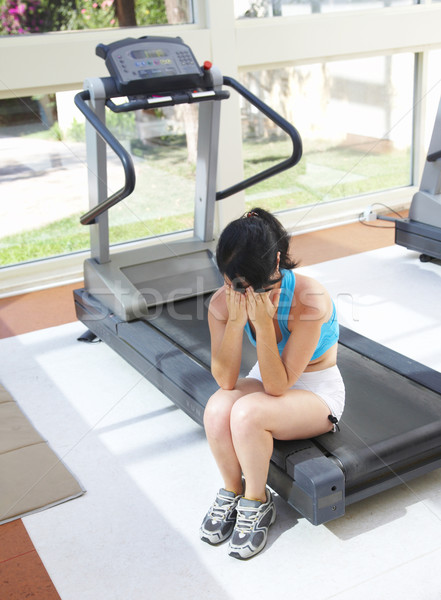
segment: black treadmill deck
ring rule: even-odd
[[[409,219],[397,219],[395,222],[395,243],[411,250],[415,250],[429,257],[437,259],[441,259],[441,228]]]
[[[441,374],[384,347],[342,326],[339,347],[338,363],[346,385],[346,405],[339,432],[326,434],[310,440],[287,442],[276,441],[270,469],[269,483],[283,497],[291,503],[296,468],[311,458],[327,460],[329,468],[336,464],[344,474],[346,505],[354,502],[441,466]],[[165,306],[147,321],[123,322],[112,314],[84,290],[74,291],[77,316],[89,329],[113,348],[198,423],[202,424],[204,407],[209,397],[218,388],[209,370],[210,350],[207,316],[208,296],[179,302],[169,310]],[[255,350],[244,336],[243,375],[247,373],[256,360]],[[170,319],[177,313],[181,315],[180,319]]]

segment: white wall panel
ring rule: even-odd
[[[375,9],[371,11],[341,12],[295,17],[241,20],[237,21],[236,33],[237,37],[237,58],[239,67],[263,68],[270,63],[277,65],[289,63],[303,64],[316,61],[348,58],[355,56],[368,56],[403,51],[418,51],[433,45],[441,47],[441,39],[439,26],[441,22],[441,5],[417,5],[404,8]]]
[[[102,59],[94,55],[97,43],[109,43],[128,37],[140,37],[144,35],[154,35],[181,36],[192,48],[199,60],[209,59],[211,54],[210,36],[208,29],[199,29],[194,26],[178,26],[147,28],[133,28],[52,33],[21,36],[0,36],[0,98],[31,95],[39,93],[81,88],[85,78],[93,76],[107,76],[108,72]]]

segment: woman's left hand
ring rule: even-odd
[[[249,318],[256,328],[262,327],[271,323],[277,311],[280,295],[280,290],[273,293],[271,299],[271,291],[259,293],[256,292],[249,286],[246,291],[247,310]]]

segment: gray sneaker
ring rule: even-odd
[[[237,517],[232,538],[229,543],[229,555],[239,559],[248,559],[260,552],[266,544],[269,526],[273,524],[276,518],[276,509],[270,492],[267,487],[266,492],[267,501],[264,503],[257,501],[241,498],[237,506]]]
[[[200,528],[200,536],[201,540],[213,545],[219,544],[228,538],[233,531],[236,520],[236,509],[239,499],[243,497],[221,488],[218,493],[214,502],[208,511],[204,519]]]

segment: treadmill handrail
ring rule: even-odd
[[[87,89],[77,93],[74,99],[76,105],[97,132],[116,154],[120,160],[123,168],[125,179],[123,187],[117,191],[105,200],[80,217],[80,222],[84,225],[89,225],[95,223],[98,217],[112,207],[131,194],[135,188],[136,178],[135,170],[132,158],[130,154],[121,144],[85,102],[90,99],[90,93]]]
[[[268,118],[289,135],[293,144],[293,148],[291,156],[285,160],[223,190],[216,193],[216,201],[223,199],[243,190],[294,166],[300,161],[302,154],[302,143],[300,135],[295,127],[233,78],[225,76],[223,80],[223,84],[233,88]],[[129,153],[112,134],[85,102],[91,98],[89,90],[84,90],[76,95],[74,99],[76,105],[99,134],[118,156],[123,167],[125,178],[124,186],[104,201],[81,216],[80,221],[83,225],[89,225],[95,223],[97,218],[132,193],[135,187],[136,177],[133,162]]]
[[[439,150],[437,151],[427,155],[427,161],[430,162],[434,162],[440,158],[441,158],[441,150]]]
[[[148,97],[137,99],[133,99],[123,104],[115,105],[111,99],[107,99],[106,106],[115,113],[128,112],[140,109],[149,109],[174,106],[181,104],[190,104],[208,101],[218,101],[228,99],[230,95],[228,91],[220,90],[194,91],[188,90],[184,90],[178,93],[173,91],[162,96]]]
[[[235,90],[272,121],[288,134],[293,144],[293,148],[292,155],[287,159],[221,191],[216,192],[216,200],[220,200],[230,196],[294,166],[300,161],[302,154],[302,143],[301,138],[296,128],[290,123],[236,80],[227,76],[223,76],[223,84],[231,87]]]

